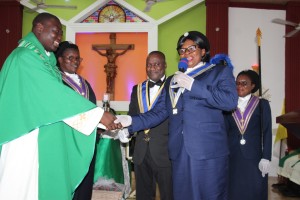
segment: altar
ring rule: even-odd
[[[300,197],[300,139],[300,110],[294,110],[296,111],[289,112],[276,118],[276,122],[281,124],[288,129],[288,136],[287,140],[288,144],[288,154],[282,158],[279,163],[279,167],[278,174],[283,177],[282,182],[276,183],[273,187],[277,188],[284,196],[295,197]]]
[[[100,137],[96,144],[96,156],[94,178],[93,195],[93,199],[98,200],[108,200],[112,199],[117,200],[123,198],[127,198],[131,191],[131,180],[130,173],[131,175],[130,163],[131,161],[127,157],[128,144],[124,144],[120,142],[118,138],[117,131],[105,131],[101,129],[98,129],[98,133]],[[128,110],[129,106],[129,101],[110,101],[110,107],[115,110],[117,114],[126,114]],[[98,101],[97,105],[102,108],[102,101]],[[97,197],[94,198],[95,194]]]

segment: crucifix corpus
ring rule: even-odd
[[[134,48],[134,44],[116,44],[116,33],[110,33],[110,44],[96,44],[92,45],[92,49],[96,51],[99,55],[104,56],[107,58],[107,62],[104,66],[106,75],[106,93],[110,93],[110,100],[114,100],[114,92],[115,80],[117,73],[117,68],[116,61],[117,57],[124,54],[129,50],[133,50]],[[118,53],[117,50],[121,50]]]

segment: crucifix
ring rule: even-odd
[[[106,75],[106,93],[110,93],[110,100],[114,100],[114,88],[115,84],[114,84],[117,73],[117,68],[116,61],[117,57],[124,54],[129,50],[133,50],[134,48],[134,44],[116,44],[116,33],[110,33],[110,44],[96,44],[92,45],[92,49],[96,51],[99,55],[104,56],[107,58],[107,62],[104,66]],[[117,52],[117,50],[122,50],[121,52]]]

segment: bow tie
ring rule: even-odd
[[[160,80],[156,82],[155,83],[151,81],[148,81],[148,85],[150,89],[151,88],[155,86],[155,85],[160,86],[163,84],[163,81]]]

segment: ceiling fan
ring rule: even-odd
[[[73,9],[77,9],[77,6],[71,5],[54,5],[46,4],[44,0],[36,1],[38,0],[30,0],[36,4],[36,7],[32,8],[32,10],[42,9],[51,8],[60,8]]]
[[[275,23],[285,25],[293,26],[294,28],[294,30],[286,34],[284,37],[291,37],[298,33],[300,30],[300,23],[297,24],[297,23],[292,22],[281,19],[275,18],[277,19],[273,19],[272,22]]]
[[[163,0],[145,0],[146,4],[146,6],[143,11],[145,12],[149,12],[150,11],[152,6],[156,3],[158,2],[165,1]]]

